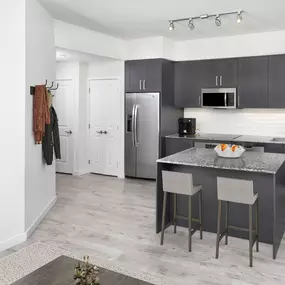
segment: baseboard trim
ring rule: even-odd
[[[35,231],[36,227],[38,226],[45,216],[50,210],[53,207],[57,200],[57,196],[55,196],[48,204],[37,218],[28,229],[26,232],[26,238],[29,238],[31,234]]]
[[[15,246],[21,243],[26,241],[27,240],[27,236],[26,232],[25,232],[11,238],[5,241],[1,242],[0,243],[0,252]]]
[[[73,175],[78,176],[84,175],[90,173],[89,171],[77,171],[73,173]]]

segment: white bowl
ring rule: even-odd
[[[245,151],[245,150],[242,146],[236,145],[238,147],[234,150],[236,151],[232,151],[232,145],[227,145],[227,148],[223,151],[222,152],[221,145],[219,145],[215,147],[215,151],[219,157],[228,158],[240,158],[241,156]]]

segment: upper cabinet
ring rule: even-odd
[[[202,88],[214,88],[233,87],[237,87],[237,59],[225,59],[221,60],[213,60],[193,61],[175,62],[175,105],[178,107],[200,107],[200,103],[201,91]]]
[[[269,56],[263,56],[259,57],[238,58],[238,108],[269,108],[269,89]]]
[[[204,74],[201,88],[225,88],[223,87],[230,88],[237,87],[237,59],[218,59],[216,60],[211,60],[199,61],[201,65],[203,70],[203,74]]]
[[[125,86],[126,92],[160,92],[162,88],[162,75],[163,59],[151,59],[149,60],[142,60],[126,61],[125,66]]]
[[[193,108],[201,106],[201,88],[237,88],[237,108],[285,108],[285,55],[274,55],[272,56],[264,56],[223,59],[171,62],[163,59],[157,59],[126,61],[125,67],[126,69],[126,92],[160,92],[164,93],[163,100],[168,104],[173,104],[173,99],[176,107],[183,108]]]
[[[182,62],[176,62],[174,66],[175,84],[175,106],[180,107],[200,107],[200,102],[201,88],[203,77],[203,68],[201,68],[200,62],[196,61],[186,61]]]
[[[275,55],[269,57],[269,84],[270,104],[270,108],[285,108],[285,55]]]

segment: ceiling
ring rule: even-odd
[[[112,60],[112,59],[91,54],[75,51],[70,50],[61,48],[56,48],[56,61],[59,62],[104,62]]]
[[[120,38],[129,39],[157,36],[163,36],[177,40],[183,40],[218,37],[270,31],[285,30],[285,19],[284,15],[285,7],[285,0],[279,0],[198,0],[108,0],[39,0],[46,9],[57,19],[73,24],[84,27]],[[243,20],[241,24],[237,24],[235,15],[222,18],[222,24],[219,28],[215,25],[213,19],[198,20],[194,22],[195,26],[194,30],[187,29],[187,22],[183,25],[177,24],[174,31],[170,32],[168,29],[168,21],[172,19],[193,17],[203,14],[215,14],[225,12],[236,11],[241,9],[245,11],[243,14]]]

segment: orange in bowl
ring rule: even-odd
[[[227,149],[228,145],[226,144],[221,144],[221,150],[223,151]]]
[[[238,147],[237,145],[232,145],[231,149],[233,153],[234,152],[235,152]]]

